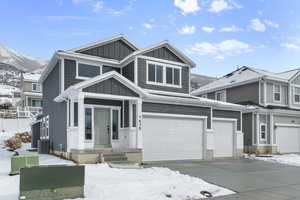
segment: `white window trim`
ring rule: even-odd
[[[76,59],[76,77],[75,77],[76,79],[87,80],[92,78],[94,77],[89,77],[79,76],[78,71],[79,73],[79,63],[82,64],[95,66],[100,68],[100,72],[99,76],[100,75],[104,72],[102,72],[103,68],[103,65],[101,64],[96,64],[91,62],[81,61],[77,61]]]
[[[43,106],[42,105],[40,106],[33,106],[33,101],[40,101],[41,105],[42,104],[42,100],[40,99],[31,98],[31,107],[39,108]]]
[[[41,85],[37,83],[33,82],[35,83],[30,84],[32,85],[32,91],[35,92],[41,92]],[[36,89],[34,89],[34,85],[36,85]],[[38,90],[38,88],[39,88],[39,89]]]
[[[260,123],[259,135],[260,141],[267,141],[268,136],[267,135],[267,128],[268,128],[266,123]],[[262,133],[262,128],[261,130],[262,126],[265,126],[265,138],[262,138],[261,131]]]
[[[147,59],[146,64],[146,83],[152,85],[156,85],[168,87],[181,88],[182,88],[182,68],[178,66],[167,64],[157,62],[149,61]],[[149,64],[158,65],[162,66],[163,68],[163,81],[162,83],[152,82],[154,81],[149,81],[148,78]],[[167,67],[171,68],[175,69],[173,68],[179,69],[179,85],[175,85],[166,83],[166,69]],[[173,75],[172,79],[174,80],[174,72]],[[155,78],[156,76],[156,69],[155,71]]]
[[[281,92],[282,94],[281,85],[279,84],[273,84],[273,101],[279,103],[281,103]],[[275,90],[276,86],[279,86],[279,97],[280,97],[279,100],[276,100],[275,98],[275,94],[278,93],[277,91],[276,93],[276,88]]]
[[[227,101],[226,94],[226,90],[223,90],[215,92],[215,100],[225,102]],[[217,100],[217,95],[221,93],[222,94],[223,92],[224,96],[224,100],[223,101],[221,100]]]
[[[297,86],[293,86],[293,103],[296,104],[300,104],[300,99],[299,102],[296,102],[295,99],[296,92],[296,88],[300,89],[300,85],[299,87]],[[300,96],[300,92],[298,95]],[[299,98],[300,98],[300,97],[299,96]]]

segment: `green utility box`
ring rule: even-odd
[[[20,169],[24,167],[37,166],[39,165],[39,157],[35,155],[20,155],[18,156],[12,156],[11,159],[11,170],[10,175],[15,175],[20,173]]]

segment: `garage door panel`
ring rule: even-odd
[[[277,138],[278,151],[281,153],[293,153],[300,152],[300,128],[298,127],[277,127],[275,130],[275,131]]]
[[[228,121],[216,120],[213,122],[214,138],[214,157],[232,157],[233,155],[233,140],[234,122],[232,121]]]
[[[203,126],[203,120],[199,119],[183,118],[167,117],[147,116],[143,116],[143,128],[142,132],[143,136],[143,159],[146,161],[171,160],[199,159],[202,159],[202,148]]]

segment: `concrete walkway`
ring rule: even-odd
[[[237,194],[216,198],[216,200],[234,200],[238,199],[247,200],[300,200],[300,167],[296,167],[260,161],[243,159],[241,160],[228,160],[206,161],[192,162],[194,161],[169,162],[152,164],[149,166],[161,166],[180,171],[182,173],[201,178],[211,183],[222,186],[237,192]]]

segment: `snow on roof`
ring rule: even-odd
[[[3,95],[9,94],[10,95],[14,92],[20,92],[20,89],[16,87],[7,85],[4,85],[0,84],[0,94]]]
[[[256,81],[263,77],[264,77],[281,81],[287,81],[296,74],[299,70],[299,69],[292,70],[287,72],[275,73],[260,69],[250,67],[246,67],[244,66],[222,77],[217,80],[206,85],[192,92],[193,95],[197,95],[216,90],[221,90],[229,87],[233,87],[242,83],[248,83]]]
[[[42,74],[34,73],[25,73],[23,74],[24,80],[31,81],[36,81],[36,83],[39,79],[41,75]]]

